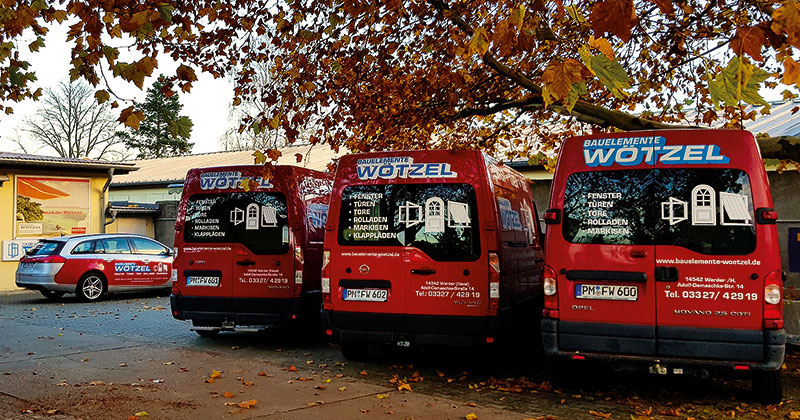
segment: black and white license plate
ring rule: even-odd
[[[215,276],[188,276],[186,282],[186,286],[205,286],[214,287],[219,286],[220,278]]]
[[[388,289],[343,289],[342,294],[342,299],[349,301],[359,301],[382,302],[388,301]]]
[[[622,285],[611,285],[575,284],[575,297],[579,299],[621,300],[628,301],[636,301],[638,298],[638,286]]]
[[[32,269],[35,267],[36,263],[30,262],[25,262],[21,263],[21,268],[26,269]]]

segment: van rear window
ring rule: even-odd
[[[252,252],[259,255],[272,254],[285,254],[289,248],[288,211],[285,197],[282,193],[268,192],[239,192],[227,193],[194,195],[188,198],[185,218],[184,239],[185,243],[239,243],[245,246]]]
[[[409,246],[417,248],[436,261],[474,261],[480,257],[480,245],[476,195],[473,187],[468,184],[455,183],[434,185],[416,184],[371,185],[349,186],[343,190],[339,218],[338,244],[343,245],[366,246]]]
[[[663,245],[679,246],[699,253],[711,255],[744,255],[755,251],[756,239],[751,188],[746,172],[736,169],[668,168],[670,169],[602,171],[575,173],[568,177],[565,196],[563,234],[566,240],[575,243],[606,244]]]

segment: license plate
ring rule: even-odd
[[[579,299],[590,299],[613,300],[636,301],[638,298],[638,286],[620,285],[603,285],[581,284],[576,284],[575,289],[575,297]]]
[[[26,269],[31,269],[35,267],[36,263],[29,262],[25,262],[21,264],[21,268]]]
[[[343,300],[354,301],[360,301],[383,302],[387,301],[388,297],[388,290],[384,289],[343,289],[342,296]]]
[[[186,282],[186,286],[209,286],[214,287],[219,286],[220,278],[212,276],[188,276]]]

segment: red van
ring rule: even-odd
[[[175,242],[175,272],[171,303],[173,316],[180,320],[191,320],[195,331],[202,336],[212,336],[221,330],[250,331],[295,320],[317,320],[320,306],[320,273],[324,230],[333,175],[294,166],[272,166],[272,179],[263,179],[264,165],[252,165],[193,169],[188,171],[177,216]],[[248,192],[242,186],[245,179],[251,179]]]
[[[348,155],[341,158],[335,177],[330,216],[326,229],[322,279],[323,319],[327,334],[340,342],[344,357],[356,359],[364,356],[370,343],[407,347],[418,344],[469,344],[493,342],[499,328],[513,317],[534,316],[541,307],[543,255],[537,214],[528,183],[522,175],[478,151],[431,150],[427,151],[401,151]]]
[[[754,391],[764,400],[774,402],[782,398],[780,370],[784,357],[786,336],[783,329],[781,265],[775,213],[765,170],[755,139],[749,132],[730,130],[670,130],[573,137],[563,143],[552,186],[550,209],[544,214],[547,226],[542,333],[547,354],[579,359],[605,359],[627,364],[648,364],[651,372],[662,374],[706,373],[709,368],[752,374]]]

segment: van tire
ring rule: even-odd
[[[344,341],[344,340],[340,342],[340,350],[343,356],[347,359],[353,361],[361,361],[365,360],[368,352],[369,346],[368,342],[352,341]]]
[[[779,404],[782,400],[782,379],[780,370],[770,370],[766,371],[760,371],[754,372],[752,379],[752,391],[755,398],[760,402],[767,404]]]
[[[99,300],[106,292],[108,288],[106,280],[104,276],[97,272],[88,272],[81,277],[76,288],[76,295],[79,300],[86,302],[93,302]]]

